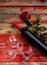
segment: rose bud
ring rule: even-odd
[[[22,13],[21,16],[23,19],[27,19],[25,18],[30,19],[31,17],[31,15],[27,12],[26,11]]]
[[[22,13],[21,16],[21,17],[30,28],[33,24],[30,20],[31,16],[31,15],[26,11]]]

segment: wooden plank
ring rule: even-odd
[[[0,22],[9,22],[10,23],[14,21],[18,21],[21,22],[22,21],[20,17],[20,14],[25,11],[29,12],[31,15],[31,19],[32,19],[36,20],[37,18],[37,16],[41,15],[39,16],[43,19],[41,20],[47,20],[47,6],[45,9],[45,6],[43,10],[43,7],[41,8],[36,7],[38,8],[30,7],[26,8],[28,7],[0,7]],[[35,10],[34,11],[34,9],[35,9]]]
[[[0,0],[0,5],[10,5],[8,4],[15,5],[22,5],[35,6],[47,6],[47,0],[44,1],[46,2],[41,2],[41,0]]]
[[[8,62],[10,63],[6,62],[2,62],[4,63],[0,63],[0,65],[47,65],[47,62]]]

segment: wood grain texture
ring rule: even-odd
[[[47,20],[47,6],[46,8],[44,7],[40,8],[36,7],[38,8],[30,7],[0,7],[0,22],[9,22],[10,23],[14,21],[22,21],[20,17],[20,14],[25,11],[29,12],[31,15],[31,20],[34,20],[32,19],[36,20],[37,16],[39,16],[39,14],[42,19],[43,20]],[[44,9],[43,10],[43,8],[44,8]]]
[[[2,62],[4,63],[0,63],[0,65],[47,65],[47,62]]]
[[[0,5],[7,5],[5,4],[10,5],[8,4],[15,5],[13,4],[18,5],[26,5],[31,6],[29,5],[34,6],[47,6],[47,0],[44,1],[46,2],[41,2],[41,0],[0,0]]]

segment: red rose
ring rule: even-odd
[[[23,12],[21,15],[22,18],[24,19],[28,18],[29,20],[31,17],[31,15],[26,11],[27,12]]]

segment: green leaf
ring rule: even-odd
[[[46,37],[47,35],[47,33],[44,33],[40,34],[40,36],[42,41],[46,41],[45,35]]]
[[[39,30],[40,30],[38,26],[35,26],[34,29],[39,32]]]
[[[40,27],[39,30],[42,31],[46,31],[47,30],[46,27]]]
[[[46,35],[47,37],[47,33],[42,33],[41,35],[45,37]]]
[[[38,20],[38,24],[39,26],[42,22],[42,19],[40,17]]]
[[[45,41],[46,40],[44,35],[42,34],[40,34],[40,37],[42,41]]]

